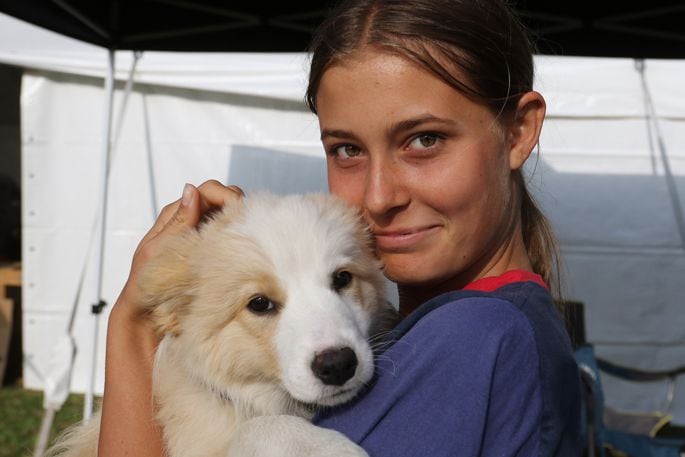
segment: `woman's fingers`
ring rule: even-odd
[[[211,212],[219,209],[230,202],[238,200],[244,196],[243,190],[236,186],[225,186],[217,181],[211,180],[205,182],[197,188],[189,184],[185,185],[180,202],[173,204],[169,211],[175,210],[162,229],[165,233],[172,234],[178,233],[190,228],[197,227],[204,216]]]
[[[196,188],[191,184],[186,184],[183,189],[182,198],[165,206],[150,230],[141,241],[140,246],[145,244],[151,239],[156,237],[163,231],[170,234],[177,233],[191,227],[196,227],[204,216],[212,211],[219,209],[226,204],[243,197],[244,193],[239,187],[234,185],[226,186],[215,180],[208,180]]]
[[[169,211],[175,210],[165,223],[163,219],[167,219],[167,214],[160,214],[159,221],[165,225],[160,229],[168,234],[175,234],[197,226],[203,214],[200,193],[198,189],[190,184],[185,184],[182,194],[181,200],[172,207]]]
[[[222,207],[230,202],[244,197],[244,192],[238,186],[232,185],[226,186],[215,180],[209,180],[200,185],[198,188],[201,200],[201,207],[203,214],[209,211]]]

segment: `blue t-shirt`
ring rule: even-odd
[[[546,289],[534,281],[509,283],[493,291],[460,291],[447,293],[428,301],[402,321],[392,333],[390,346],[377,357],[375,377],[367,389],[352,403],[320,412],[314,420],[317,425],[338,430],[363,447],[372,457],[513,456],[579,456],[581,452],[580,435],[580,388],[578,372],[567,333]]]

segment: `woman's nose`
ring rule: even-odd
[[[376,216],[389,216],[398,209],[407,205],[409,201],[409,195],[396,164],[389,160],[372,160],[368,172],[364,200],[365,210],[370,214]]]

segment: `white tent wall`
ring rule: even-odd
[[[654,131],[649,130],[640,78],[632,60],[547,57],[537,57],[538,89],[547,97],[549,114],[541,140],[540,153],[528,166],[530,186],[558,232],[566,268],[567,298],[585,301],[589,340],[596,343],[600,354],[618,362],[649,369],[666,368],[685,363],[685,314],[683,310],[685,255]],[[305,75],[304,56],[248,55],[174,55],[160,53],[144,55],[139,80],[129,101],[112,162],[105,258],[104,299],[113,303],[126,278],[134,247],[153,221],[154,209],[179,197],[183,184],[212,178],[241,185],[250,191],[267,186],[282,192],[325,189],[324,168],[316,118],[306,111],[300,99]],[[66,328],[84,263],[93,257],[88,255],[97,211],[103,96],[101,79],[85,76],[79,64],[56,68],[24,62],[27,67],[22,84],[22,143],[25,385],[30,388],[42,389],[41,376],[51,356],[51,344]],[[647,60],[646,73],[681,205],[685,202],[685,90],[681,83],[685,62]],[[88,383],[95,265],[89,264],[78,306],[75,334],[79,349],[71,389],[82,392]],[[608,402],[627,409],[660,409],[665,385],[630,388],[607,379]],[[679,385],[673,410],[678,420],[685,423],[685,383]],[[100,358],[96,391],[101,391],[105,331],[99,343]],[[120,82],[115,97],[115,120],[123,96]],[[102,74],[104,56],[100,64],[89,64],[91,74]],[[212,85],[199,84],[210,67]],[[128,62],[122,63],[117,74],[124,77]],[[107,307],[100,325],[105,328]]]
[[[549,115],[540,141],[541,153],[530,184],[553,224],[560,242],[566,273],[567,298],[585,302],[588,340],[595,344],[599,355],[617,363],[652,370],[671,368],[685,363],[685,241],[677,223],[674,204],[685,205],[685,92],[679,82],[685,72],[685,62],[649,60],[645,66],[646,83],[656,111],[656,124],[650,123],[640,76],[634,61],[626,59],[561,59],[540,57],[538,61],[538,87],[547,98]],[[638,386],[605,376],[607,403],[629,410],[649,411],[664,410],[668,385],[659,383]],[[680,423],[685,422],[685,381],[676,386],[673,414]],[[662,137],[677,193],[675,199],[669,193],[664,165],[658,145],[659,132]]]

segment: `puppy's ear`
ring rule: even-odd
[[[198,246],[199,240],[199,235],[195,230],[168,240],[165,244],[160,247],[161,252],[145,266],[141,272],[138,285],[143,297],[142,311],[152,322],[158,333],[176,335],[180,334],[180,322],[193,298],[193,289],[195,282],[190,256]]]

